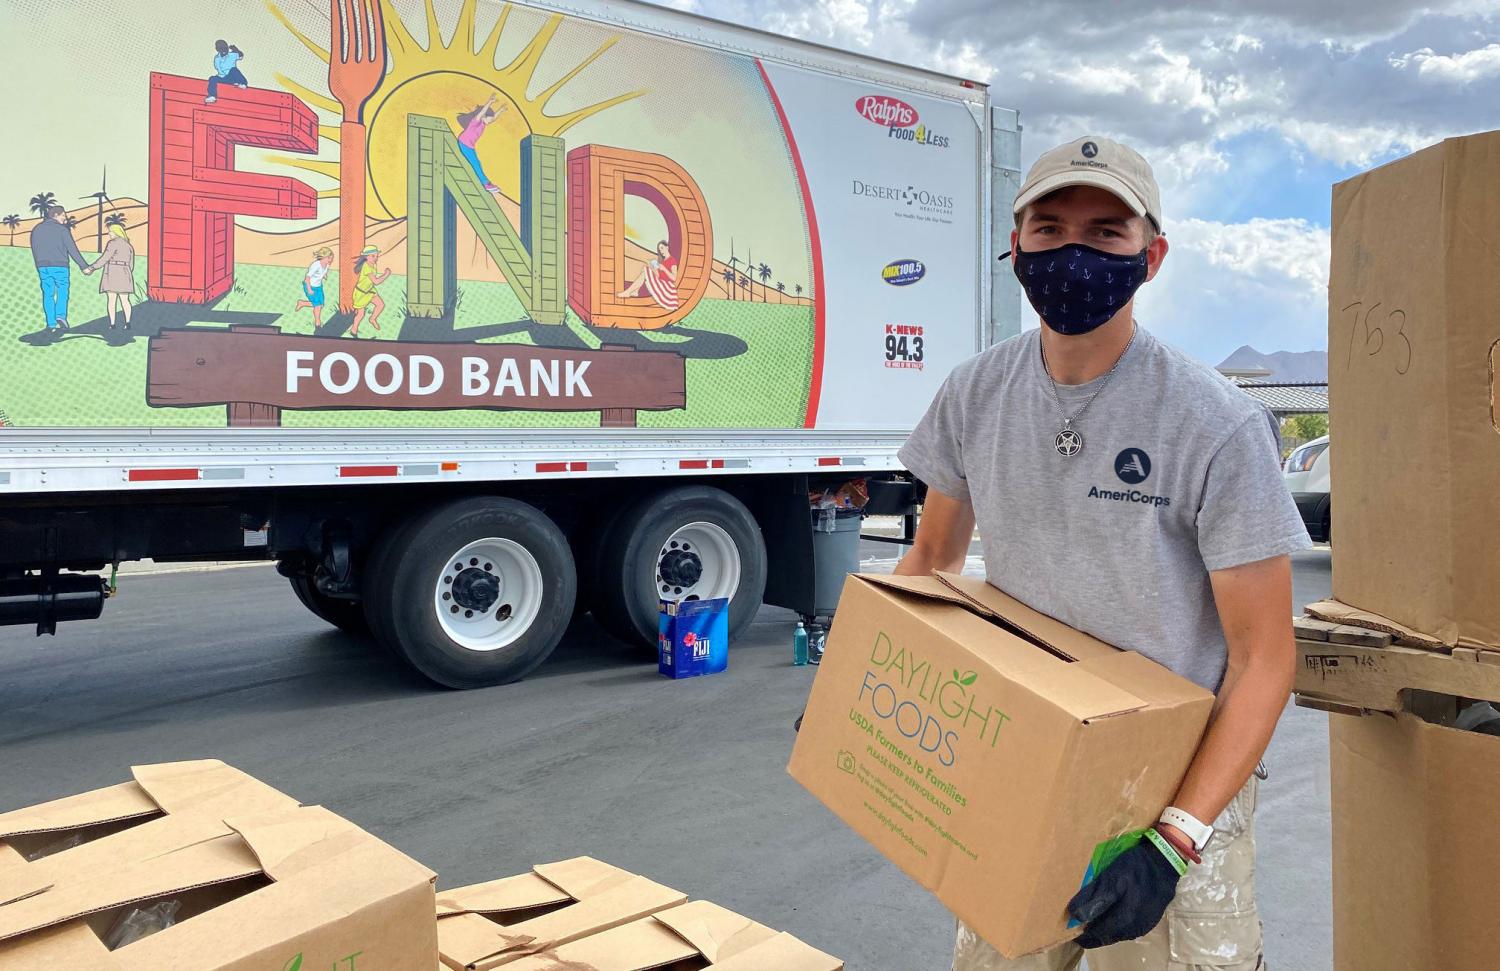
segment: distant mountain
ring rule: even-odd
[[[1318,351],[1262,353],[1247,345],[1239,348],[1217,366],[1221,369],[1265,369],[1271,372],[1270,376],[1255,380],[1279,382],[1327,382],[1328,359],[1326,351]]]

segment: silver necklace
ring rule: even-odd
[[[1051,393],[1058,408],[1062,423],[1062,427],[1055,437],[1054,445],[1058,453],[1066,457],[1070,457],[1080,453],[1084,446],[1084,438],[1073,426],[1083,415],[1098,395],[1102,392],[1132,346],[1138,331],[1133,327],[1131,336],[1126,346],[1098,386],[1074,415],[1070,417],[1064,413],[1057,386],[1046,363],[1044,342],[1040,341],[1042,367],[1048,378]]]

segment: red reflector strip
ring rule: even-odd
[[[610,461],[589,462],[585,461],[572,461],[570,462],[554,462],[536,463],[536,473],[565,473],[604,472],[617,471],[618,462]]]
[[[697,470],[722,469],[726,467],[726,462],[722,459],[696,459],[692,460],[681,460],[678,467],[683,470]]]
[[[339,466],[339,477],[393,477],[399,475],[399,467],[395,465],[385,465],[381,466]]]
[[[172,481],[186,481],[199,479],[200,475],[199,470],[195,469],[133,469],[128,471],[128,481],[137,482]]]
[[[838,466],[842,464],[842,459],[837,457],[822,457],[817,460],[817,465],[821,467]]]
[[[459,462],[445,462],[441,464],[441,471],[446,472],[454,472],[459,470]]]

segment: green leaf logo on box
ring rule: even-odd
[[[897,644],[883,631],[876,636],[869,661],[871,667],[860,686],[859,699],[878,720],[893,726],[898,734],[927,753],[934,755],[943,767],[952,767],[957,761],[963,738],[967,735],[995,746],[1002,726],[1010,717],[1002,711],[978,700],[978,694],[970,691],[977,682],[978,672],[953,669],[949,675],[940,674],[930,661],[922,659],[915,650]]]
[[[283,971],[301,971],[303,960],[303,956],[300,952],[288,962],[283,969]]]

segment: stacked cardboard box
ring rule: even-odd
[[[1338,441],[1333,502],[1333,588],[1337,604],[1323,605],[1318,615],[1345,625],[1300,625],[1299,700],[1339,712],[1331,720],[1335,960],[1338,971],[1474,971],[1496,967],[1500,933],[1483,889],[1500,869],[1500,832],[1487,823],[1500,801],[1500,740],[1450,727],[1462,699],[1500,700],[1500,459],[1500,415],[1495,383],[1500,356],[1500,326],[1494,313],[1500,294],[1500,132],[1446,141],[1334,187],[1329,333],[1331,423]],[[1384,641],[1364,642],[1348,625],[1385,632]]]
[[[360,968],[419,971],[567,971],[643,971],[651,969],[742,971],[841,971],[840,960],[707,901],[688,902],[685,894],[588,857],[539,866],[530,873],[434,895],[434,873],[324,808],[300,806],[296,800],[217,760],[136,767],[128,783],[0,815],[0,971],[64,968],[112,971],[181,968],[197,971],[356,971]]]
[[[437,924],[442,967],[454,971],[563,971],[585,968],[595,971],[646,971],[650,969],[715,969],[719,971],[841,971],[842,962],[784,933],[777,932],[708,901],[687,902],[685,895],[623,870],[587,857],[536,867],[531,873],[442,893],[438,901]]]
[[[300,806],[295,800],[222,763],[205,761],[137,767],[133,782],[0,815],[0,969],[75,968],[97,971],[138,971],[161,968],[229,969],[344,968],[354,964],[391,968],[430,968],[435,954],[433,873],[326,809]]]

